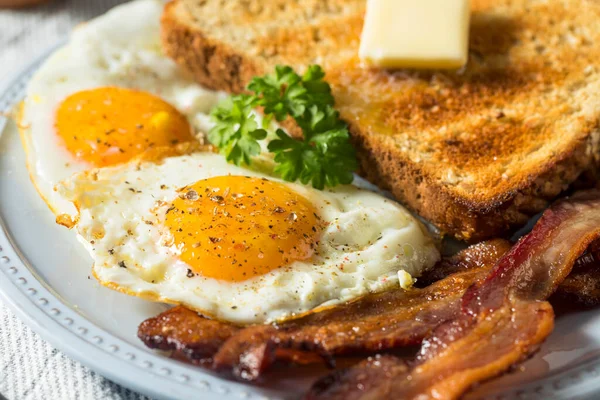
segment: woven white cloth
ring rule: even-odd
[[[69,358],[59,351],[53,348],[19,320],[8,310],[6,306],[0,303],[0,393],[9,400],[69,400],[74,399],[89,400],[114,400],[141,400],[147,398],[103,378],[99,375]]]
[[[10,400],[69,400],[73,399],[90,400],[100,399],[139,400],[147,398],[119,386],[107,380],[53,348],[14,316],[5,305],[0,302],[0,394]],[[0,88],[4,88],[12,77],[33,59],[68,35],[73,26],[80,22],[91,18],[124,1],[121,0],[52,0],[48,4],[21,10],[0,10]]]

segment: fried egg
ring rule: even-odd
[[[252,170],[229,165],[221,155],[204,151],[149,161],[140,160],[78,173],[57,186],[60,194],[75,205],[79,212],[64,219],[72,221],[79,238],[93,258],[93,275],[104,285],[129,294],[159,301],[185,305],[209,317],[241,324],[260,323],[288,319],[325,307],[345,302],[368,293],[399,287],[435,264],[439,257],[435,244],[423,226],[406,210],[397,203],[378,194],[348,185],[320,191],[300,184],[285,182],[272,176],[270,162],[264,161]]]
[[[80,26],[75,30],[68,44],[55,52],[37,71],[29,84],[20,117],[21,135],[27,155],[27,162],[31,178],[39,193],[56,215],[73,211],[72,206],[54,191],[55,184],[76,172],[96,167],[110,166],[128,161],[150,148],[194,141],[196,132],[208,130],[209,124],[208,112],[223,95],[200,87],[178,69],[175,63],[163,54],[160,47],[159,22],[164,3],[159,0],[139,0],[117,7],[101,17]]]

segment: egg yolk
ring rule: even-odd
[[[241,281],[265,274],[274,269],[285,266],[296,260],[306,260],[312,256],[322,228],[320,219],[314,206],[305,198],[282,184],[265,179],[240,176],[221,176],[198,181],[194,184],[180,189],[180,195],[170,205],[166,214],[165,223],[174,240],[174,245],[181,251],[180,258],[190,266],[193,272],[206,277],[229,281]]]
[[[125,162],[153,147],[168,146],[193,140],[192,130],[185,116],[172,106],[158,97],[151,94],[135,90],[115,87],[103,87],[75,93],[64,100],[60,105],[56,114],[55,129],[68,151],[78,159],[97,167],[108,166]]]

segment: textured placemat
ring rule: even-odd
[[[59,351],[53,348],[19,320],[4,305],[0,303],[0,391],[8,400],[81,399],[107,399],[140,400],[146,398],[105,379],[77,362],[72,360]]]
[[[19,320],[0,301],[0,393],[9,400],[29,399],[33,400],[110,399],[139,400],[146,398],[103,378],[94,372],[69,358],[48,344]],[[68,35],[73,26],[102,13],[123,1],[117,0],[54,0],[45,5],[21,10],[0,10],[0,88],[6,87],[7,83],[30,61]]]

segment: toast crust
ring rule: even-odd
[[[508,1],[474,0],[469,65],[464,71],[450,72],[377,71],[361,68],[356,57],[362,19],[362,1],[329,0],[342,16],[318,22],[315,26],[290,26],[271,29],[270,34],[255,32],[250,41],[252,46],[234,46],[212,36],[210,29],[199,29],[200,18],[189,10],[196,4],[193,0],[172,0],[165,8],[162,19],[162,41],[166,53],[192,74],[199,83],[211,89],[241,92],[252,77],[269,72],[277,62],[301,68],[313,62],[323,65],[333,89],[337,107],[348,125],[359,156],[361,175],[391,193],[411,209],[433,223],[443,232],[465,240],[474,241],[501,235],[523,224],[583,174],[595,176],[599,165],[600,123],[600,99],[593,94],[600,93],[600,67],[593,57],[600,52],[600,32],[589,32],[591,21],[600,20],[600,6],[589,1],[579,0],[577,8],[564,1],[547,4],[533,0],[516,1],[528,12],[516,12]],[[337,57],[322,57],[322,51],[331,51],[332,41],[341,49]],[[293,37],[310,38],[316,35],[320,40],[303,45],[301,41],[288,45]],[[565,31],[578,46],[565,45]],[[543,43],[557,41],[556,50],[549,50]],[[567,27],[552,19],[561,14]],[[265,14],[278,12],[268,9]]]
[[[263,73],[254,64],[246,62],[242,56],[237,52],[226,45],[212,40],[183,21],[177,2],[171,1],[165,5],[165,10],[161,18],[161,40],[166,53],[187,71],[191,72],[196,81],[207,88],[235,93],[243,91],[247,82],[253,77]]]

